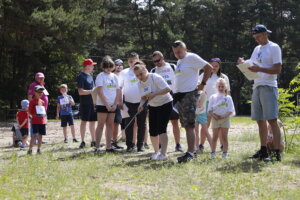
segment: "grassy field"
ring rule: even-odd
[[[0,147],[0,199],[105,199],[109,200],[116,199],[178,199],[182,200],[193,199],[300,199],[300,148],[298,144],[291,152],[284,155],[282,163],[266,163],[247,159],[247,157],[255,151],[258,146],[258,137],[255,124],[247,118],[237,117],[232,120],[233,127],[229,135],[230,158],[221,160],[221,154],[215,159],[211,159],[207,147],[203,154],[199,154],[195,160],[186,164],[177,164],[176,157],[182,154],[174,151],[173,138],[170,136],[169,155],[170,160],[161,162],[149,161],[151,150],[141,153],[130,153],[120,152],[113,154],[102,153],[95,155],[92,148],[87,148],[79,151],[77,144],[57,142],[44,145],[42,155],[36,155],[34,150],[34,155],[28,156],[25,151],[8,148],[4,145]],[[182,140],[185,145],[185,138],[182,133]]]

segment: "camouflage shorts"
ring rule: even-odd
[[[199,95],[197,91],[195,90],[196,91],[188,92],[179,102],[178,100],[177,106],[178,104],[179,117],[182,127],[186,128],[188,127],[193,128],[195,125],[195,121],[196,113],[195,115],[196,108],[196,104],[199,97]]]

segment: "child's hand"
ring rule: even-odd
[[[112,107],[108,105],[107,104],[106,109],[109,111],[107,112],[111,112],[112,111]]]
[[[138,109],[138,113],[142,112],[144,108],[142,107],[144,106],[139,106]]]
[[[114,112],[116,110],[117,106],[118,105],[113,105],[111,108],[113,109],[110,111]]]

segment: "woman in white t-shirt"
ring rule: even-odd
[[[206,85],[204,89],[207,95],[207,106],[209,102],[209,99],[212,95],[217,93],[216,83],[219,78],[223,78],[226,82],[227,88],[227,94],[230,95],[230,84],[227,75],[223,74],[222,71],[222,67],[221,60],[218,58],[212,58],[210,62],[210,63],[213,67],[211,76],[209,78],[206,83]],[[199,147],[199,151],[200,149],[202,151],[204,148],[204,144],[206,139],[206,135],[201,133],[201,139]],[[209,128],[211,121],[212,117],[208,115],[207,118],[207,123],[208,121],[207,127]],[[203,72],[199,77],[199,83],[203,82],[202,81],[203,75]],[[222,141],[220,141],[221,143],[221,149],[223,148]]]
[[[227,86],[226,82],[223,78],[219,78],[216,83],[216,87],[218,90],[218,92],[210,97],[208,107],[208,112],[212,119],[213,138],[212,139],[212,157],[216,157],[216,146],[217,140],[219,136],[223,144],[223,151],[222,158],[226,158],[227,157],[228,145],[228,131],[230,127],[230,117],[235,115],[235,110],[234,106],[233,101],[230,95],[227,94],[226,89],[227,91]]]
[[[170,93],[171,89],[163,77],[155,73],[148,73],[148,71],[143,63],[139,64],[136,64],[134,68],[134,72],[136,76],[139,80],[138,86],[141,99],[140,105],[137,112],[141,112],[144,108],[143,106],[147,100],[148,101],[149,113],[149,129],[151,141],[155,152],[151,157],[152,160],[166,160],[167,156],[166,154],[168,142],[167,127],[172,109],[172,103],[173,99]],[[161,151],[159,151],[159,142],[161,145]]]
[[[96,130],[96,147],[95,152],[100,152],[100,143],[104,126],[106,126],[106,152],[112,152],[114,151],[111,145],[111,140],[114,123],[115,114],[116,108],[120,98],[119,96],[120,92],[117,76],[112,72],[115,66],[110,56],[105,56],[102,61],[101,65],[104,72],[99,73],[96,78],[97,95],[97,99],[96,108],[98,124]]]

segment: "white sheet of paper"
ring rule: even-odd
[[[49,94],[47,90],[45,89],[44,88],[43,93],[47,96],[49,96]]]
[[[130,117],[128,113],[128,108],[125,103],[124,105],[123,103],[123,110],[121,110],[121,114],[122,118],[126,118]]]
[[[261,78],[260,77],[257,72],[253,72],[248,69],[251,65],[249,62],[245,62],[245,63],[237,65],[237,66],[240,70],[245,76],[248,80],[253,80],[257,78]]]
[[[37,105],[36,108],[36,113],[39,114],[46,114],[46,111],[44,106],[41,106]]]
[[[60,99],[60,105],[65,105],[70,103],[69,98],[65,96],[63,97],[65,98]]]

